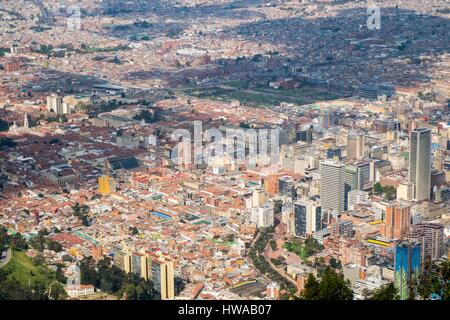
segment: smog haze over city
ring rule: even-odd
[[[242,316],[271,317],[281,312],[278,304],[299,309],[306,300],[450,300],[450,2],[446,0],[88,0],[0,0],[0,300],[154,300],[162,309],[169,299],[171,312],[186,319]]]

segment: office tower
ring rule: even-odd
[[[119,269],[124,270],[125,270],[125,254],[121,248],[119,248],[115,247],[113,250],[114,254],[113,261],[114,261],[114,265],[118,267]]]
[[[116,184],[115,179],[106,175],[102,175],[104,176],[100,176],[98,180],[98,192],[104,195],[106,195],[116,191]]]
[[[160,258],[154,258],[151,263],[151,278],[154,285],[154,288],[160,295],[161,300],[173,299],[175,295],[174,284],[174,261],[168,259]]]
[[[255,223],[256,224],[258,228],[265,228],[274,226],[274,209],[273,205],[267,204],[259,207],[255,207],[251,209],[251,222]]]
[[[321,161],[320,168],[320,198],[322,210],[335,210],[340,213],[345,211],[345,165],[339,162],[329,160]]]
[[[435,150],[434,159],[434,166],[436,170],[440,171],[444,170],[443,162],[445,159],[445,151],[442,149],[437,149]]]
[[[278,183],[279,189],[279,195],[284,196],[290,197],[291,199],[295,199],[296,197],[296,191],[294,181],[291,177],[287,176],[284,176],[279,178]]]
[[[419,201],[430,199],[431,171],[431,130],[427,128],[417,128],[412,131],[410,137],[409,175],[409,181],[414,184],[413,198]]]
[[[141,278],[144,278],[145,280],[149,280],[151,276],[151,257],[147,254],[143,254],[141,257],[141,267],[140,265],[141,273]]]
[[[284,203],[281,210],[281,221],[286,227],[286,233],[290,235],[295,235],[295,225],[294,206],[290,203]]]
[[[346,184],[351,189],[348,191],[355,190],[364,190],[364,189],[370,181],[370,162],[363,161],[365,162],[360,162],[352,164],[347,165],[345,169],[346,179]]]
[[[143,255],[144,254],[137,253],[135,252],[131,254],[131,272],[137,275],[141,276],[142,271],[141,268],[141,259]]]
[[[348,193],[353,190],[364,190],[364,188],[370,181],[370,162],[358,162],[360,163],[348,164],[345,168],[345,191],[346,199],[345,197],[346,203],[345,208],[348,209]]]
[[[360,159],[364,157],[365,151],[365,137],[362,133],[358,133],[356,134],[349,134],[347,137],[347,159]]]
[[[421,273],[421,257],[420,253],[421,251],[420,244],[410,241],[403,241],[396,245],[394,257],[394,284],[398,291],[401,300],[414,299],[416,293],[418,281]]]
[[[421,223],[412,225],[408,234],[408,238],[411,239],[417,238],[423,245],[423,258],[433,261],[440,259],[444,255],[445,251],[444,242],[444,226],[440,224],[432,223]]]
[[[364,191],[358,190],[352,190],[348,192],[348,210],[354,210],[356,205],[361,204],[369,204],[369,193]]]
[[[48,111],[52,111],[58,114],[64,114],[63,105],[63,98],[55,94],[51,94],[53,95],[47,96],[47,107]]]
[[[129,252],[125,252],[123,256],[124,258],[123,266],[123,270],[127,273],[131,273],[132,271],[132,256]]]
[[[306,237],[306,235],[310,235],[322,229],[322,222],[321,209],[320,205],[316,202],[311,200],[301,199],[294,203],[294,225],[295,235],[301,237]]]
[[[300,141],[310,143],[312,143],[313,137],[313,128],[312,124],[309,128],[299,131],[296,134],[296,141]]]
[[[385,216],[384,221],[384,225],[381,230],[384,237],[391,239],[397,239],[401,240],[405,237],[408,230],[411,224],[411,217],[410,206],[398,203],[394,203],[390,204],[387,204]]]
[[[336,111],[326,111],[320,119],[321,125],[321,127],[325,128],[329,128],[334,126],[338,121],[338,115]]]

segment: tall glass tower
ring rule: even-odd
[[[395,273],[394,282],[399,294],[401,300],[413,299],[414,298],[421,270],[421,249],[419,243],[408,241],[404,241],[396,245],[395,251],[394,264]]]
[[[420,201],[423,200],[430,200],[431,170],[431,130],[427,128],[417,128],[411,132],[410,141],[409,171],[409,181],[414,184],[413,198]]]

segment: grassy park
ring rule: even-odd
[[[276,89],[265,86],[257,86],[249,87],[248,83],[244,81],[230,81],[223,86],[218,87],[190,88],[183,91],[186,94],[199,98],[224,101],[228,102],[237,100],[244,105],[256,107],[268,107],[278,105],[283,102],[301,105],[308,104],[320,101],[325,101],[338,99],[344,97],[337,93],[331,92],[322,87],[310,86],[302,86],[298,88],[290,89],[284,89],[280,88]]]
[[[13,250],[11,259],[9,263],[3,269],[8,272],[8,278],[11,279],[15,278],[19,282],[24,285],[28,285],[37,282],[43,283],[47,285],[55,279],[55,273],[44,266],[35,264],[32,259],[27,256],[24,251]]]

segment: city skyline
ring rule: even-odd
[[[450,7],[447,0],[381,1],[305,0],[299,1],[239,0],[141,0],[35,1],[20,0],[0,2],[0,284],[0,300],[91,300],[254,301],[266,302],[308,300],[450,300],[448,272],[450,238]],[[179,311],[186,315],[197,311],[188,303]],[[208,317],[218,310],[202,309]],[[248,308],[248,314],[268,311]]]

